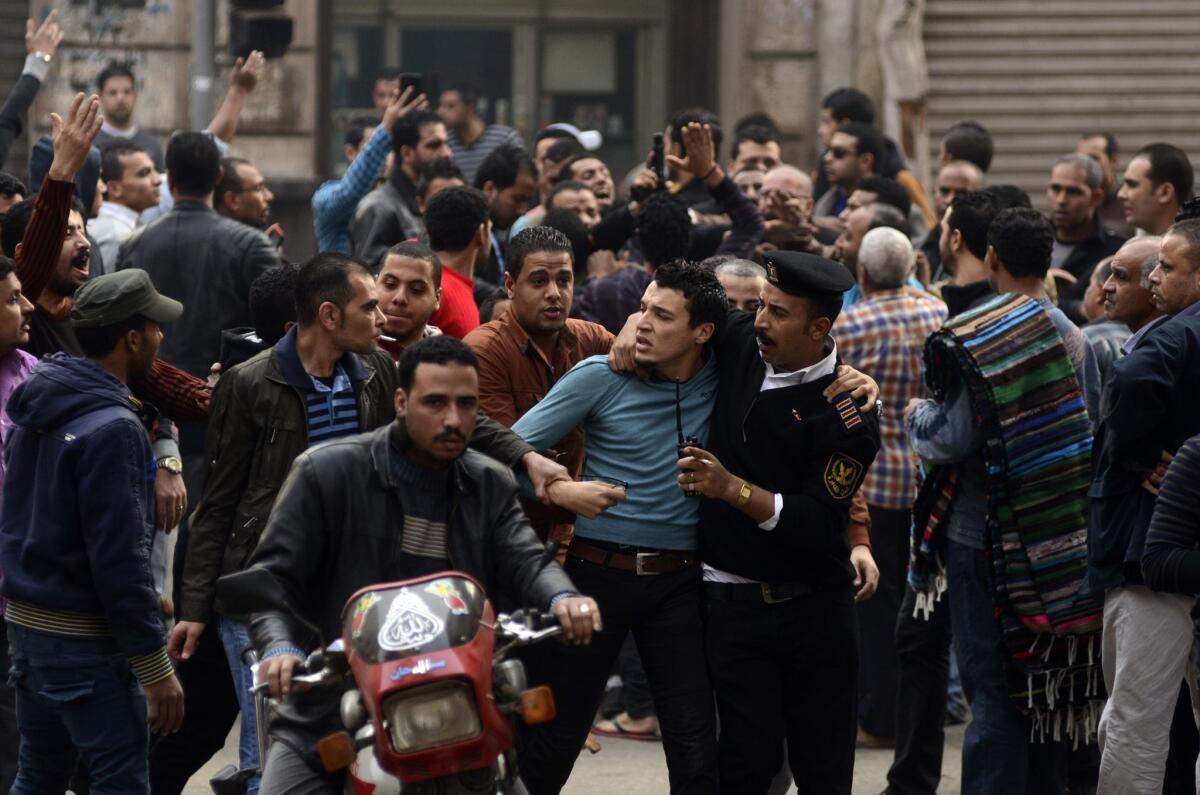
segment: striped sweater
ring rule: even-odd
[[[1182,445],[1171,464],[1161,486],[1148,532],[1142,562],[1142,572],[1146,585],[1156,590],[1189,594],[1200,594],[1200,496],[1196,486],[1200,481],[1200,436],[1194,436]]]

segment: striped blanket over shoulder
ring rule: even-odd
[[[1068,737],[1086,741],[1094,734],[1105,692],[1099,670],[1101,603],[1079,596],[1086,569],[1087,503],[1092,437],[1080,388],[1060,335],[1040,303],[1009,293],[955,318],[928,338],[925,348],[927,384],[934,399],[943,399],[954,384],[965,384],[981,434],[989,494],[986,530],[994,603],[1009,652],[1010,691],[1020,708],[1032,717],[1032,734],[1039,739]],[[957,466],[934,466],[928,472],[915,503],[910,583],[918,595],[918,610],[929,613],[946,588],[944,523],[953,508],[958,482]]]

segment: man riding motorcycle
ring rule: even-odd
[[[278,703],[270,724],[271,745],[265,764],[260,793],[337,793],[343,791],[344,773],[324,773],[316,751],[317,739],[341,728],[338,715],[339,692],[293,687],[292,672],[318,639],[292,615],[314,624],[326,641],[340,636],[342,605],[363,586],[450,570],[462,571],[478,580],[491,597],[549,610],[560,620],[566,643],[588,643],[602,622],[594,600],[579,595],[559,564],[546,554],[517,502],[517,486],[510,471],[483,455],[465,448],[475,422],[478,388],[476,355],[461,341],[446,336],[429,338],[406,351],[400,363],[395,422],[371,433],[345,438],[312,448],[296,459],[249,566],[267,570],[280,585],[292,613],[277,611],[255,614],[250,622],[253,641],[262,658],[259,674]]]

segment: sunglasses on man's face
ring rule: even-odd
[[[829,151],[833,159],[837,159],[839,160],[856,153],[843,147],[832,147]]]

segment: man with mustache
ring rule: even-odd
[[[505,286],[512,305],[501,317],[472,331],[465,339],[479,358],[480,405],[485,414],[509,428],[550,391],[556,381],[583,359],[607,353],[614,337],[600,325],[568,317],[573,299],[574,274],[571,243],[563,233],[546,225],[525,229],[511,241]],[[536,532],[563,544],[570,539],[570,518],[527,500],[525,507]],[[577,427],[552,446],[555,458],[565,465],[574,477],[579,474],[583,460],[583,432]]]
[[[1200,428],[1194,405],[1200,390],[1200,220],[1186,220],[1172,225],[1161,238],[1157,264],[1148,276],[1149,288],[1157,310],[1170,319],[1145,323],[1125,344],[1126,355],[1114,364],[1105,391],[1103,412],[1094,443],[1088,545],[1088,588],[1104,595],[1103,670],[1109,698],[1099,723],[1101,758],[1098,793],[1150,792],[1162,788],[1172,718],[1181,681],[1195,688],[1191,659],[1193,630],[1190,612],[1194,599],[1150,590],[1144,584],[1141,562],[1148,528],[1158,494],[1151,474]],[[1156,654],[1146,655],[1145,649],[1152,646]]]
[[[205,451],[207,470],[203,495],[192,518],[178,614],[180,620],[172,632],[169,648],[175,659],[189,659],[205,626],[212,621],[216,581],[220,575],[240,570],[255,545],[294,455],[313,444],[378,427],[391,419],[391,395],[394,390],[394,367],[389,356],[375,347],[384,323],[375,282],[370,271],[350,256],[323,253],[302,267],[297,277],[296,298],[299,322],[272,348],[223,374],[214,398]],[[241,657],[250,640],[244,623],[220,616],[218,627],[242,710],[241,767],[258,765],[251,673]],[[250,783],[249,793],[258,792],[256,779]]]
[[[223,375],[215,393],[205,452],[206,470],[204,491],[191,523],[177,623],[168,646],[175,659],[190,659],[207,624],[216,619],[242,707],[241,767],[258,765],[250,671],[240,657],[251,641],[245,624],[213,613],[217,578],[242,569],[254,549],[294,458],[314,444],[375,429],[394,419],[393,396],[397,387],[395,366],[389,354],[376,347],[385,323],[375,279],[364,263],[346,255],[323,252],[304,265],[297,276],[296,299],[298,322],[277,344]],[[540,456],[503,429],[482,424],[475,441],[509,466],[528,456],[536,468]],[[500,439],[487,436],[498,431]]]
[[[1086,321],[1083,308],[1083,302],[1093,269],[1100,260],[1115,253],[1124,241],[1105,227],[1100,218],[1098,209],[1103,201],[1103,174],[1098,163],[1085,155],[1072,153],[1059,158],[1055,163],[1047,188],[1047,204],[1055,235],[1051,267],[1071,275],[1076,281],[1060,287],[1059,306],[1072,320],[1081,325]]]
[[[854,603],[873,595],[879,578],[864,531],[852,528],[853,501],[879,446],[878,419],[854,405],[859,395],[856,373],[839,378],[837,347],[829,333],[852,279],[842,265],[800,251],[767,253],[767,276],[757,313],[730,313],[727,329],[714,346],[720,377],[707,443],[682,450],[678,488],[702,496],[699,515],[700,556],[704,564],[704,643],[721,721],[719,765],[722,792],[766,792],[783,759],[786,737],[788,766],[798,782],[819,792],[849,792],[856,728],[855,694],[856,660]],[[879,388],[869,382],[866,402],[873,403]]]
[[[566,643],[585,644],[602,625],[595,601],[581,596],[556,561],[548,560],[516,501],[517,483],[502,465],[466,447],[479,421],[477,359],[464,342],[442,334],[408,348],[401,358],[394,401],[395,421],[373,432],[332,442],[301,453],[284,485],[250,565],[273,576],[296,614],[317,625],[325,638],[338,636],[343,605],[356,590],[374,584],[457,569],[477,579],[490,599],[509,597],[521,604],[553,613],[563,627]],[[253,640],[265,659],[259,673],[279,702],[271,717],[271,743],[262,786],[263,793],[342,793],[345,776],[324,774],[316,750],[317,739],[343,727],[338,712],[341,690],[311,692],[292,699],[291,677],[307,643],[286,613],[270,610],[252,618]]]
[[[738,345],[755,345],[747,314],[731,311],[716,275],[699,265],[680,261],[660,264],[640,301],[641,311],[631,316],[622,333],[622,351],[613,350],[615,373],[597,356],[582,362],[557,381],[547,398],[523,416],[513,429],[538,447],[553,442],[581,423],[585,434],[585,476],[630,482],[628,499],[595,520],[578,519],[565,568],[581,588],[598,599],[609,630],[587,650],[540,649],[529,665],[531,681],[551,680],[559,707],[556,721],[530,729],[522,760],[526,785],[534,795],[558,792],[571,772],[567,749],[581,745],[604,688],[604,682],[626,634],[633,633],[653,693],[673,792],[717,792],[719,788],[708,669],[704,665],[705,629],[700,621],[701,592],[705,505],[686,496],[705,493],[676,479],[680,469],[698,453],[679,450],[685,436],[713,443],[718,423],[737,424],[747,413],[740,404],[722,410],[723,395],[763,381],[746,376],[746,357]],[[845,546],[846,585],[851,579],[845,523],[841,525],[842,540],[828,543]],[[853,660],[853,613],[848,599],[850,655]],[[853,692],[853,664],[844,666]],[[853,746],[853,710],[849,711],[851,750]],[[784,345],[792,338],[766,333]],[[766,781],[779,771],[778,755]],[[755,792],[735,785],[729,792]],[[846,510],[858,483],[846,495]],[[838,395],[841,385],[828,388]]]

